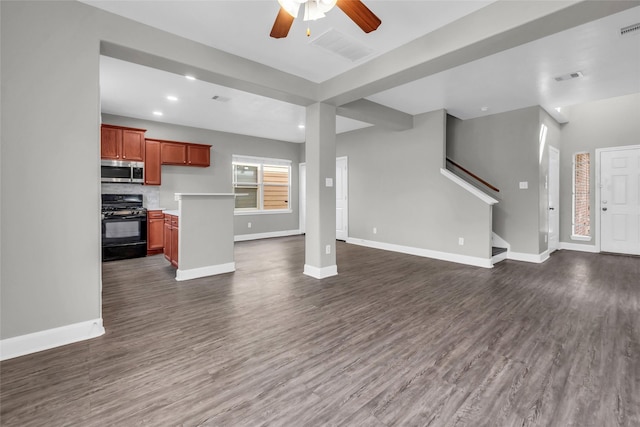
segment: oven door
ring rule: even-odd
[[[136,215],[125,217],[108,217],[102,220],[102,237],[103,261],[132,258],[146,256],[147,224],[146,215]]]

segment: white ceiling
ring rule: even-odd
[[[619,13],[366,97],[371,101],[411,114],[417,114],[442,108],[463,119],[536,105],[549,109],[615,96],[640,92],[640,35],[620,37],[619,28],[640,22],[640,6]],[[279,7],[276,0],[235,1],[84,1],[91,5],[307,79],[319,83],[348,71],[491,3],[487,1],[364,1],[383,22],[378,30],[366,35],[336,7],[325,18],[311,23],[312,37],[305,37],[306,23],[296,19],[287,38],[275,40],[268,35]],[[188,81],[184,77],[107,57],[101,59],[101,92],[103,112],[293,142],[304,142],[304,107],[200,81]],[[374,52],[364,59],[353,62],[311,44],[314,38],[333,28]],[[343,132],[370,125],[339,116],[336,131]],[[556,83],[553,76],[582,70],[584,78]],[[179,101],[167,101],[166,95],[178,96]],[[163,111],[163,117],[154,116],[152,111]],[[216,94],[224,101],[211,99]]]

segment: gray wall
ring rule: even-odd
[[[540,199],[541,195],[540,182],[545,170],[541,171],[539,157],[540,107],[531,107],[523,109],[463,121],[452,116],[448,116],[447,129],[447,154],[451,159],[500,189],[500,193],[491,193],[500,201],[493,209],[493,231],[509,243],[512,251],[530,254],[538,254],[546,250],[546,245],[541,248],[541,228],[545,225],[540,222],[541,205],[547,205]],[[524,190],[518,189],[521,181],[528,181],[528,189]],[[543,163],[548,163],[548,154],[543,159]]]
[[[596,168],[595,149],[620,146],[640,144],[640,94],[634,94],[573,106],[565,109],[569,119],[562,129],[560,163],[561,167],[560,180],[560,201],[561,205],[560,226],[560,241],[569,243],[595,245],[595,218],[592,213],[591,242],[571,241],[572,216],[572,163],[574,154],[578,152],[591,152],[590,188],[591,196],[591,212],[596,214],[595,197],[595,172]]]
[[[348,156],[349,202],[349,237],[463,255],[485,258],[490,258],[490,235],[491,207],[441,175],[440,170],[443,164],[445,133],[445,112],[441,110],[414,117],[414,129],[403,131],[391,131],[379,127],[360,130],[337,135],[337,156]],[[458,246],[458,237],[465,237],[465,246]],[[377,234],[373,234],[373,227],[377,227]]]
[[[99,137],[98,42],[91,22],[86,20],[83,7],[61,7],[57,4],[1,1],[1,44],[2,120],[1,124],[2,156],[1,226],[2,244],[0,339],[7,338],[51,328],[101,318],[100,279],[100,230]]]
[[[201,168],[177,166],[162,166],[162,182],[159,188],[159,206],[169,209],[177,209],[178,204],[174,199],[175,192],[232,192],[232,172],[231,167],[232,155],[243,155],[291,160],[291,203],[292,213],[253,215],[236,215],[234,223],[234,235],[293,230],[299,229],[298,198],[298,161],[302,144],[291,143],[171,124],[112,115],[102,114],[103,123],[147,129],[146,137],[150,138],[207,144],[212,145],[210,168]],[[252,227],[248,229],[248,222],[252,222]]]
[[[99,58],[101,41],[107,41],[201,69],[239,75],[253,81],[261,79],[281,88],[295,87],[304,93],[301,80],[196,43],[77,2],[33,1],[1,1],[1,109],[1,127],[1,241],[0,340],[99,318],[101,309],[99,122],[100,118],[99,89]],[[185,172],[194,189],[210,186],[199,181],[193,172]],[[245,151],[246,146],[238,139],[238,153],[259,155],[263,153]],[[167,178],[168,193],[176,190],[176,183]],[[228,174],[214,166],[213,173]],[[207,142],[193,137],[194,142]]]

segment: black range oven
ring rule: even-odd
[[[102,194],[102,261],[108,261],[146,256],[147,248],[147,215],[146,210],[143,206],[143,196],[139,194],[128,194],[124,195],[112,194]]]

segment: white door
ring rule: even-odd
[[[342,240],[346,240],[348,236],[348,168],[347,157],[336,158],[336,177],[335,181],[336,189],[336,239]],[[302,162],[299,166],[299,227],[301,232],[305,234],[306,226],[306,164]]]
[[[347,157],[341,157],[336,159],[336,178],[335,182],[336,186],[336,239],[341,240],[346,240],[348,236],[348,166]]]
[[[599,209],[601,229],[600,234],[601,251],[628,254],[640,255],[640,148],[621,148],[612,150],[601,150],[600,155],[600,204]]]
[[[306,164],[302,163],[299,166],[299,228],[301,233],[306,233]]]
[[[559,245],[559,169],[559,163],[560,151],[550,146],[549,155],[549,171],[548,186],[549,208],[549,216],[548,249],[550,253],[558,249]]]

